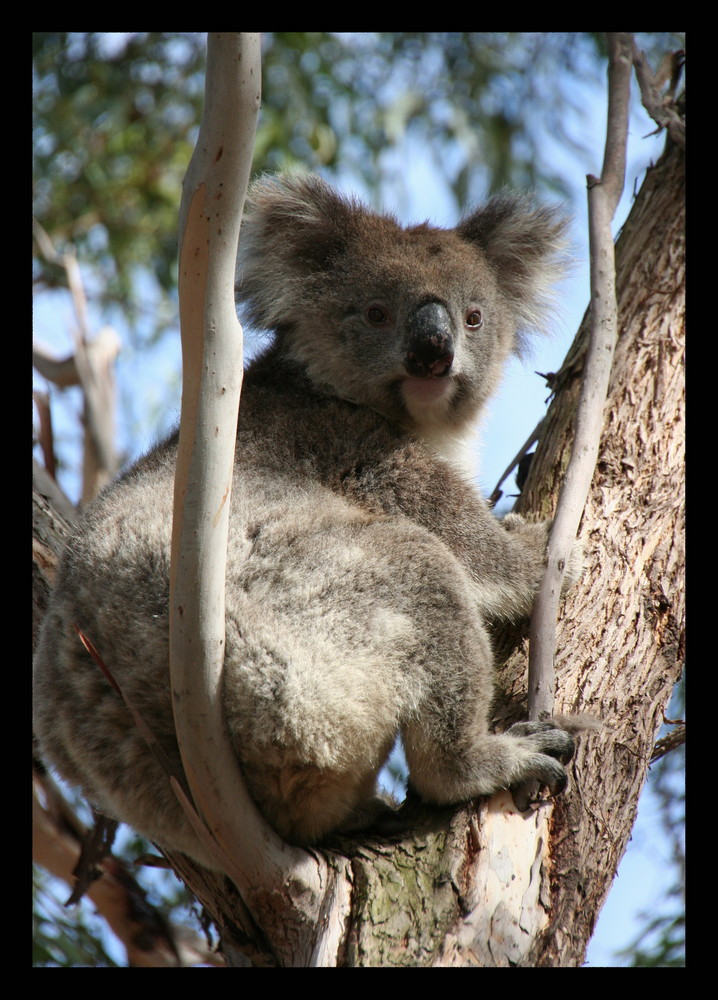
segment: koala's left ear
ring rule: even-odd
[[[456,231],[465,240],[480,247],[493,267],[501,288],[514,312],[519,329],[540,328],[545,321],[551,302],[553,285],[565,275],[568,218],[561,209],[534,205],[527,196],[503,193],[495,196],[460,222]]]
[[[240,252],[238,264],[237,296],[243,307],[243,317],[258,328],[277,329],[295,313],[298,300],[308,305],[313,298],[320,300],[326,290],[326,273],[334,270],[345,253],[362,210],[358,204],[341,196],[317,176],[299,173],[290,173],[259,178],[250,188],[240,236]]]

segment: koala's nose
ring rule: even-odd
[[[451,333],[451,321],[447,310],[441,303],[431,302],[418,308],[410,318],[408,324],[409,341],[406,354],[405,365],[408,375],[421,378],[443,377],[449,375],[454,359],[454,348]]]

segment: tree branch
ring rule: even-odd
[[[89,885],[87,896],[97,912],[105,921],[127,950],[128,962],[135,967],[175,967],[201,963],[219,966],[225,964],[214,952],[190,931],[171,927],[147,899],[145,893],[123,863],[113,856],[107,856],[100,861],[96,880]],[[69,886],[76,885],[75,871],[81,852],[81,845],[87,835],[87,830],[74,814],[48,773],[40,773],[33,767],[33,860]]]
[[[685,121],[678,112],[670,99],[665,99],[660,91],[661,74],[654,76],[644,53],[632,42],[633,62],[644,108],[659,127],[657,131],[666,128],[673,142],[681,148],[685,148]],[[673,79],[668,92],[672,97],[683,65],[684,55],[683,50],[671,54],[669,61],[670,74]]]
[[[259,35],[250,33],[209,33],[204,111],[197,143],[184,183],[180,219],[181,234],[179,290],[184,374],[172,544],[170,616],[171,679],[176,729],[188,784],[197,809],[215,841],[222,866],[235,883],[257,923],[256,895],[260,891],[286,894],[290,880],[319,906],[320,867],[307,853],[285,845],[263,819],[248,794],[223,722],[221,682],[225,646],[224,595],[229,515],[242,371],[242,334],[234,303],[235,268],[240,223],[250,169],[260,90]]]
[[[224,734],[220,697],[225,635],[224,600],[228,522],[242,372],[242,332],[235,313],[233,290],[239,228],[249,175],[259,95],[258,38],[237,33],[209,33],[205,107],[196,147],[184,181],[180,215],[179,299],[183,358],[183,391],[175,489],[171,563],[170,650],[173,705],[177,735],[189,786],[199,811],[216,839],[232,851],[235,826],[226,797],[238,769]],[[238,788],[238,801],[247,796]]]
[[[52,359],[41,346],[33,349],[33,365],[44,377],[62,387],[78,384],[82,388],[84,433],[82,505],[86,504],[113,478],[118,468],[114,422],[116,390],[113,365],[120,348],[119,337],[111,327],[103,327],[95,339],[91,340],[86,298],[80,270],[74,250],[67,248],[64,253],[58,253],[48,235],[40,224],[33,221],[33,233],[40,251],[46,259],[64,269],[73,304],[77,326],[73,333],[75,351],[71,357],[62,360]]]
[[[660,739],[656,743],[651,754],[650,763],[653,764],[670,752],[685,744],[686,738],[686,726],[683,724],[679,724],[676,729]]]
[[[617,333],[614,245],[611,230],[611,222],[624,186],[628,108],[632,62],[632,36],[628,33],[609,33],[608,116],[603,168],[600,180],[588,175],[589,238],[591,267],[591,323],[590,338],[576,420],[576,430],[572,453],[561,490],[548,544],[547,567],[535,602],[530,629],[528,700],[530,719],[543,719],[552,716],[555,692],[554,658],[558,607],[566,564],[575,539],[595,468],[601,436],[604,409]]]

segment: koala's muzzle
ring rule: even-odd
[[[435,378],[449,375],[454,359],[454,347],[451,332],[451,321],[447,309],[440,303],[431,302],[422,306],[410,317],[408,325],[409,341],[406,354],[405,366],[409,375],[420,378]]]

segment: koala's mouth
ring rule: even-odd
[[[429,404],[444,398],[453,396],[456,388],[455,380],[452,376],[423,378],[408,376],[402,380],[401,385],[402,394],[406,403],[420,403]]]

